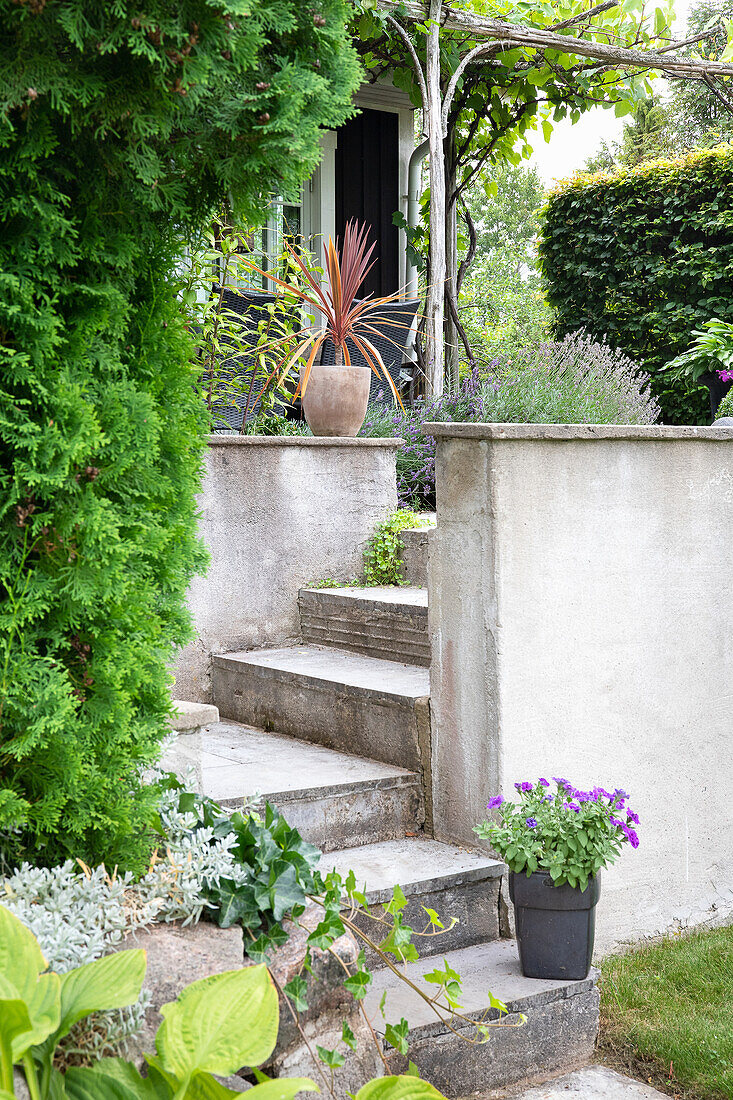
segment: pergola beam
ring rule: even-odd
[[[507,48],[521,47],[540,50],[551,49],[592,59],[614,68],[636,68],[653,69],[700,79],[706,76],[733,76],[733,64],[674,57],[670,52],[677,44],[669,44],[661,51],[653,51],[628,49],[556,32],[497,20],[443,5],[440,22],[443,28],[466,33],[476,38],[484,38],[491,42],[506,44]],[[428,17],[427,5],[409,1],[401,4],[392,0],[379,0],[378,8],[396,14],[401,13],[412,22],[424,22]],[[679,49],[686,43],[679,43]]]

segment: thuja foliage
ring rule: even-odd
[[[733,270],[733,150],[728,144],[672,161],[655,162],[615,173],[578,177],[553,191],[543,212],[543,226],[539,251],[550,303],[556,311],[556,330],[562,335],[582,328],[626,353],[652,375],[652,389],[661,404],[666,423],[708,423],[707,392],[698,383],[658,373],[664,364],[687,348],[691,332],[713,317],[733,321],[731,277]]]
[[[318,0],[307,7],[294,0],[224,0],[214,5],[201,0],[68,0],[64,3],[0,1],[0,450],[0,856],[51,864],[71,855],[133,867],[145,857],[145,828],[156,792],[139,784],[139,770],[155,758],[167,724],[170,654],[188,636],[184,592],[204,557],[194,534],[195,498],[208,417],[194,391],[191,350],[172,274],[186,234],[228,197],[244,216],[253,216],[263,190],[289,191],[317,160],[319,126],[337,126],[349,113],[357,65],[347,37],[343,0]]]

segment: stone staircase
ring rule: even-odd
[[[213,694],[223,719],[179,736],[167,763],[178,769],[195,768],[200,791],[233,808],[254,794],[275,804],[304,837],[324,850],[323,868],[354,872],[375,906],[386,901],[397,883],[407,897],[406,921],[421,929],[428,922],[422,907],[436,910],[445,924],[458,921],[446,935],[419,940],[420,959],[405,969],[413,980],[445,959],[464,979],[463,1013],[470,1018],[487,1019],[488,990],[508,1005],[510,1011],[485,1044],[471,1046],[437,1020],[420,998],[387,968],[378,968],[365,1005],[377,1032],[406,1016],[411,1026],[410,1056],[424,1076],[449,1097],[494,1094],[587,1063],[593,1049],[598,1021],[598,994],[593,980],[544,982],[522,978],[514,941],[502,939],[500,887],[505,866],[480,851],[470,851],[434,840],[430,834],[429,644],[426,589],[415,586],[391,589],[304,589],[299,598],[303,645],[226,654],[213,658]],[[520,1012],[528,1015],[526,1026],[517,1027]],[[387,994],[383,1015],[379,1002]]]

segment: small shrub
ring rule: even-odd
[[[378,526],[375,533],[369,541],[364,551],[364,582],[365,586],[402,585],[406,583],[402,575],[402,563],[400,554],[405,545],[399,532],[420,525],[420,518],[410,509],[400,509]]]
[[[543,343],[533,350],[522,350],[512,359],[494,359],[487,372],[476,371],[462,383],[457,393],[445,394],[431,403],[419,402],[404,412],[371,405],[361,435],[402,437],[405,441],[397,456],[398,499],[400,506],[423,510],[435,507],[435,440],[424,431],[425,422],[563,423],[618,424],[652,424],[659,418],[659,405],[649,390],[649,378],[625,356],[583,334],[574,334],[559,342]]]

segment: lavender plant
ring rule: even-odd
[[[404,412],[379,405],[370,406],[361,434],[371,436],[401,436],[405,441],[397,455],[398,505],[418,510],[435,507],[435,440],[424,431],[425,423],[433,421],[454,422],[636,424],[656,423],[661,410],[649,387],[649,377],[623,354],[578,332],[561,341],[542,343],[535,349],[520,350],[515,356],[491,361],[488,371],[476,370],[463,381],[457,393],[445,394],[431,402],[417,402]]]
[[[525,781],[514,784],[519,796],[519,803],[508,802],[501,796],[493,796],[486,807],[497,812],[497,819],[480,823],[473,828],[481,838],[487,840],[514,873],[526,872],[527,876],[539,870],[548,871],[555,885],[569,884],[584,891],[590,878],[598,874],[599,870],[615,861],[625,843],[637,849],[639,842],[634,826],[639,824],[639,816],[627,806],[628,794],[617,787],[612,794],[599,786],[587,791],[576,789],[566,778],[552,777],[557,789],[552,793],[549,779],[541,778],[535,784]]]

